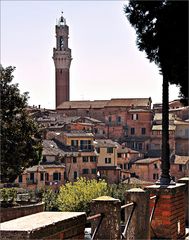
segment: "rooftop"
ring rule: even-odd
[[[159,158],[145,158],[147,159],[141,159],[137,160],[132,164],[149,164],[162,160]]]
[[[189,163],[189,156],[183,156],[175,155],[175,158],[174,163],[177,164],[182,164],[185,165],[188,161]]]
[[[108,147],[117,147],[119,144],[118,143],[113,141],[110,139],[96,139],[95,142],[95,146],[98,147],[104,148],[103,147],[105,148]]]
[[[158,131],[162,130],[162,125],[153,125],[152,127],[152,131]],[[169,131],[175,131],[176,127],[175,125],[169,125]]]
[[[95,136],[91,133],[89,133],[78,131],[74,131],[72,132],[64,132],[64,135],[68,137],[93,137]]]
[[[150,106],[151,102],[151,98],[119,98],[121,99],[102,100],[97,100],[91,101],[87,100],[83,101],[66,101],[61,104],[56,108],[58,109],[73,109],[82,108],[86,109],[95,108],[116,107],[146,107]]]

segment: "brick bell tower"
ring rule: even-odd
[[[53,58],[55,66],[55,75],[56,87],[55,85],[56,93],[55,92],[56,96],[55,95],[56,101],[56,109],[62,102],[66,101],[70,101],[70,86],[69,71],[72,58],[71,57],[71,49],[68,48],[68,42],[69,28],[66,24],[66,20],[63,16],[63,11],[62,14],[59,20],[57,25],[55,26],[56,36],[56,48],[53,49]]]

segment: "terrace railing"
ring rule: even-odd
[[[123,233],[121,235],[121,239],[126,239],[126,235],[129,225],[131,221],[131,219],[133,215],[136,205],[136,203],[132,202],[131,203],[127,203],[127,204],[121,206],[121,209],[126,209],[124,208],[131,207],[132,205],[132,209],[127,221],[125,225],[125,227]]]
[[[94,240],[97,233],[99,229],[105,215],[102,213],[98,213],[100,214],[96,214],[88,217],[87,220],[88,221],[92,221],[98,218],[99,218],[99,220],[95,229],[91,237],[91,240]]]

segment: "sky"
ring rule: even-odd
[[[128,22],[123,9],[127,1],[23,1],[8,1],[3,0],[1,3],[1,63],[3,67],[12,66],[16,67],[13,83],[18,83],[22,94],[24,92],[29,92],[29,105],[41,105],[41,107],[55,109],[55,71],[53,59],[53,48],[56,44],[55,33],[55,27],[57,19],[61,16],[62,11],[69,29],[69,47],[72,51],[72,59],[70,70],[70,100],[108,100],[112,98],[146,98],[151,97],[153,103],[157,103],[162,102],[162,78],[157,67],[154,63],[150,63],[144,52],[140,52],[136,45],[136,36],[135,31]],[[178,98],[179,90],[175,85],[170,85],[170,101]]]

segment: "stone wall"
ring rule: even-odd
[[[15,239],[23,240],[28,239],[60,239],[84,239],[84,232],[86,221],[86,214],[83,212],[42,212],[27,216],[2,223],[1,222],[0,234],[2,240]]]
[[[7,221],[21,217],[36,213],[44,211],[44,203],[39,203],[35,204],[27,205],[12,207],[4,208],[0,208],[1,214],[0,218],[0,222],[4,222]]]

